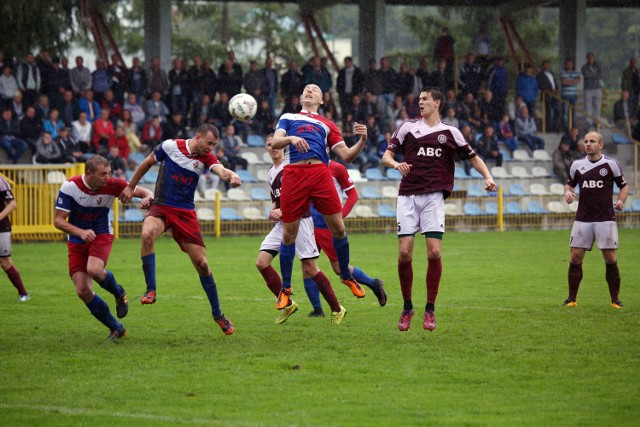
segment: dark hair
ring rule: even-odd
[[[425,92],[429,93],[434,101],[439,101],[440,105],[438,109],[439,114],[441,114],[444,107],[444,96],[441,90],[437,87],[428,86],[424,86],[421,90],[421,92]]]
[[[214,138],[218,139],[219,138],[219,134],[218,130],[214,125],[207,123],[205,123],[198,127],[196,133],[201,135],[203,136],[208,135],[206,134],[210,132],[213,134]]]

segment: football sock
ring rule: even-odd
[[[410,302],[408,303],[411,304],[412,289],[413,276],[412,263],[411,261],[406,262],[398,260],[398,272],[403,299],[405,302],[405,310],[407,310],[406,306],[406,302]],[[410,309],[408,310],[412,309],[412,304]]]
[[[295,243],[288,245],[281,243],[280,248],[280,268],[282,276],[282,288],[291,288],[291,280],[293,265],[295,254]]]
[[[317,285],[312,278],[305,278],[303,279],[305,291],[311,304],[315,310],[322,310],[322,307],[320,297],[320,292]]]
[[[442,272],[442,268],[441,257],[435,260],[428,259],[428,267],[426,277],[427,298],[427,302],[434,304],[438,293],[439,287]]]
[[[26,295],[28,294],[26,290],[22,281],[21,276],[19,272],[15,266],[10,266],[12,267],[5,271],[6,274],[13,285],[17,290],[20,295]]]
[[[282,282],[276,270],[270,265],[265,268],[260,270],[259,270],[264,279],[266,284],[271,292],[277,297],[282,287]]]
[[[200,281],[205,292],[209,300],[210,304],[212,308],[212,314],[216,319],[222,315],[221,311],[218,297],[217,288],[214,280],[212,274],[208,276],[200,276]]]
[[[373,279],[357,267],[353,266],[353,276],[357,281],[357,282],[370,288],[372,287],[374,283]]]
[[[583,277],[582,264],[574,264],[570,263],[569,268],[568,275],[569,295],[569,299],[576,302],[577,295],[582,277]]]
[[[321,271],[313,277],[313,281],[317,284],[319,290],[331,308],[332,312],[340,312],[341,308],[332,288],[329,280],[324,273]]]
[[[140,257],[142,260],[142,265],[146,283],[147,291],[156,291],[156,278],[155,257],[155,253],[154,253]]]
[[[117,283],[113,274],[108,270],[106,270],[106,274],[105,278],[102,283],[98,282],[101,287],[109,292],[113,295],[117,297],[121,297],[124,293],[123,288]]]
[[[333,238],[333,245],[337,255],[340,271],[340,278],[346,280],[351,278],[349,266],[350,257],[349,252],[349,244],[347,236],[343,237],[345,238],[339,239]]]
[[[118,329],[122,329],[122,324],[117,321],[112,315],[109,310],[107,303],[103,300],[96,294],[90,302],[86,304],[92,315],[95,317],[110,330]]]
[[[611,298],[611,302],[617,301],[619,297],[620,283],[620,276],[618,267],[617,262],[610,264],[606,264],[606,280],[608,285]]]
[[[425,312],[429,312],[429,311],[433,312],[435,310],[435,306],[434,303],[427,303],[425,307]]]

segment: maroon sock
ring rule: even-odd
[[[574,264],[570,263],[568,274],[569,294],[569,299],[575,301],[576,301],[578,291],[583,275],[582,264]]]
[[[270,265],[265,268],[260,270],[259,270],[265,281],[270,291],[277,297],[279,294],[282,287],[282,282],[280,277],[275,269]]]
[[[616,262],[610,264],[606,264],[606,280],[608,285],[612,303],[618,300],[620,286],[620,279],[619,270]]]
[[[441,257],[435,260],[428,259],[428,267],[426,277],[427,299],[427,303],[435,304],[436,298],[438,293],[439,287],[442,272],[442,268]]]
[[[413,271],[412,266],[412,261],[405,262],[398,260],[398,272],[400,283],[403,299],[406,302],[411,302],[412,294]]]
[[[320,292],[331,308],[332,312],[338,312],[342,309],[333,290],[330,281],[322,271],[321,271],[312,278],[317,285]]]
[[[27,295],[27,291],[24,287],[19,271],[14,267],[16,266],[11,266],[11,268],[5,271],[5,272],[15,288],[18,290],[19,295]]]

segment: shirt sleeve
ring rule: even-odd
[[[55,209],[61,210],[67,212],[71,212],[73,200],[72,196],[69,193],[69,189],[72,184],[66,180],[62,185],[56,200]]]

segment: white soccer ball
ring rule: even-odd
[[[229,103],[229,111],[232,116],[236,119],[243,122],[252,119],[256,113],[257,109],[257,103],[255,99],[250,95],[245,93],[241,93],[232,97]]]

